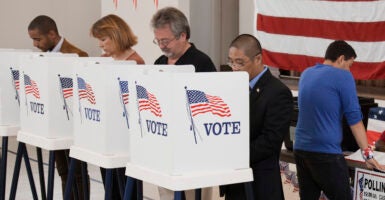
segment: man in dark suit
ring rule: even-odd
[[[262,200],[279,200],[284,199],[279,166],[279,157],[284,136],[289,132],[289,126],[293,109],[293,101],[292,94],[288,87],[272,75],[267,66],[264,66],[262,59],[262,49],[258,40],[253,35],[243,34],[235,38],[230,45],[228,56],[228,65],[235,71],[243,71],[248,72],[249,76],[250,94],[250,165],[253,171],[253,176],[254,180],[252,186],[255,199]],[[222,195],[224,191],[226,200],[239,200],[246,199],[244,184],[233,184],[221,187]]]
[[[40,15],[33,19],[30,23],[28,27],[28,33],[30,37],[33,41],[33,45],[41,50],[41,51],[46,52],[77,53],[81,57],[87,57],[88,54],[70,43],[59,35],[57,27],[55,21],[51,18],[44,15]],[[62,189],[64,192],[67,178],[68,174],[68,168],[67,155],[69,154],[69,150],[56,150],[55,153],[55,160],[58,173],[61,178],[62,182]],[[79,199],[83,199],[83,187],[81,173],[81,166],[79,162],[79,163],[76,167],[75,177],[77,184],[78,189]]]

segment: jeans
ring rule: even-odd
[[[300,198],[303,200],[318,200],[322,190],[330,200],[350,200],[352,199],[349,181],[349,174],[347,165],[344,156],[341,154],[332,154],[311,152],[296,150],[294,152],[297,170],[300,192]]]

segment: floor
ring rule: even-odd
[[[104,189],[101,180],[100,172],[99,168],[93,165],[89,165],[88,167],[91,180],[90,183],[91,191],[90,195],[90,199],[95,200],[99,200],[104,199]],[[15,137],[9,137],[8,154],[7,172],[6,183],[6,199],[8,199],[10,190],[16,154],[17,148],[17,142]],[[22,167],[20,171],[20,176],[16,196],[16,200],[28,200],[32,199],[32,196],[30,186],[26,172],[24,161],[22,161]],[[36,148],[27,144],[27,148],[31,163],[31,165],[38,195],[40,195],[39,175],[38,173],[36,155]],[[288,177],[282,174],[282,179],[284,190],[286,200],[295,200],[299,199],[298,195],[298,191],[294,188]],[[159,200],[159,194],[156,186],[145,182],[143,186],[144,190],[144,200]],[[54,186],[54,199],[58,200],[62,199],[62,196],[60,180],[55,169]],[[48,151],[43,150],[43,159],[44,163],[45,179],[47,183],[48,169]],[[215,187],[213,191],[212,198],[209,200],[224,200],[219,195],[218,187]],[[291,171],[294,170],[292,164],[289,167]]]

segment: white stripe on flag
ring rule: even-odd
[[[262,48],[274,52],[288,53],[291,54],[305,55],[323,58],[327,47],[334,40],[328,39],[297,36],[275,34],[265,33],[267,32],[258,31],[256,36],[261,42]],[[354,61],[367,62],[383,62],[385,59],[385,42],[361,42],[347,41],[355,50],[358,56]],[[376,49],[376,51],[368,51],[368,49]]]
[[[385,131],[385,121],[375,119],[371,118],[369,118],[368,121],[368,125],[367,130],[369,130],[381,133],[384,131]]]
[[[307,0],[255,0],[257,12],[264,15],[285,17],[289,17],[313,19],[318,19],[338,21],[366,22],[383,21],[385,20],[385,1],[339,1],[341,2],[333,1]]]

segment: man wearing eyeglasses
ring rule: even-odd
[[[151,21],[151,25],[154,31],[154,38],[153,43],[159,46],[159,47],[164,54],[156,60],[154,64],[183,65],[192,64],[195,68],[195,72],[215,72],[216,69],[210,57],[196,48],[194,44],[189,42],[190,36],[190,27],[186,16],[178,9],[171,7],[167,7],[157,11],[154,15]],[[160,200],[169,200],[173,199],[173,192],[167,189],[159,187]],[[212,192],[211,188],[204,188],[202,191],[203,200],[207,200],[212,199]],[[187,199],[193,199],[194,193],[193,191],[187,191],[186,193]]]
[[[167,7],[159,10],[152,18],[151,25],[154,31],[154,44],[158,45],[163,53],[155,62],[155,64],[159,64],[180,65],[190,64],[194,65],[196,72],[209,72],[216,71],[215,67],[209,56],[197,49],[194,44],[189,42],[190,36],[190,28],[187,19],[183,13],[179,10],[175,8],[171,7]]]
[[[279,157],[283,141],[284,135],[289,132],[289,127],[293,111],[293,101],[292,94],[288,87],[272,75],[268,68],[263,64],[262,55],[262,48],[259,41],[253,36],[248,34],[242,34],[235,38],[230,45],[228,56],[228,65],[235,71],[244,71],[249,73],[250,99],[250,163],[253,173],[253,180],[252,187],[254,196],[256,200],[280,200],[284,199],[279,166]],[[244,184],[233,184],[221,187],[221,195],[225,195],[225,200],[246,200]]]

